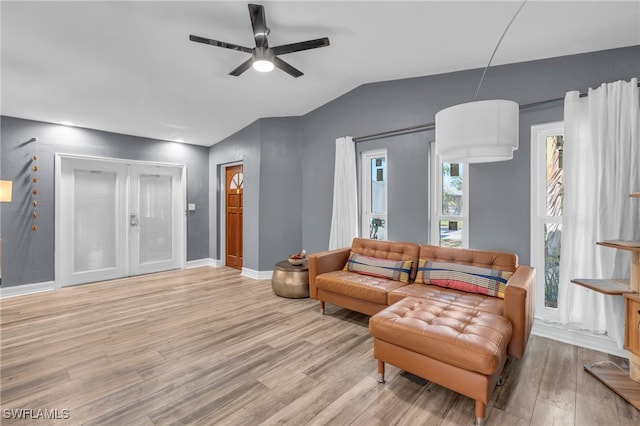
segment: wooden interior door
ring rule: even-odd
[[[243,169],[242,165],[226,167],[225,205],[226,229],[226,251],[226,265],[235,268],[241,269],[243,264],[243,247],[242,243],[243,239]]]

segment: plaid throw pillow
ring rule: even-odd
[[[409,279],[409,275],[412,265],[412,261],[398,261],[369,257],[361,255],[351,252],[349,259],[345,265],[344,270],[355,272],[360,274],[386,278],[403,282],[408,283]]]
[[[477,293],[502,298],[504,299],[504,295],[507,281],[514,273],[491,269],[454,263],[432,262],[420,259],[416,278],[416,282],[435,285],[472,293]]]

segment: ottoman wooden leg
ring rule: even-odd
[[[385,374],[385,363],[382,361],[378,360],[378,374],[377,381],[380,383],[385,383],[384,372]]]
[[[321,300],[320,303],[320,311],[321,315],[324,315],[325,306],[325,302]]]
[[[483,426],[486,424],[484,423],[485,417],[485,408],[486,408],[485,404],[477,400],[476,399],[475,404],[476,426]]]

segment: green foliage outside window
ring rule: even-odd
[[[563,167],[562,163],[563,151],[563,135],[547,137],[546,176],[546,212],[547,216],[556,218],[562,217],[563,211],[563,198],[564,194],[563,179]],[[545,307],[557,308],[557,303],[560,267],[561,243],[561,239],[562,227],[560,223],[546,223],[545,228]]]
[[[442,213],[449,215],[460,215],[462,212],[462,194],[463,178],[459,172],[456,176],[451,176],[452,166],[450,163],[442,163],[442,170],[443,174],[442,179]],[[455,164],[456,168],[460,165]]]

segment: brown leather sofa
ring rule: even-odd
[[[517,254],[492,251],[450,248],[404,242],[381,241],[355,238],[351,247],[311,254],[309,258],[309,277],[310,297],[319,300],[322,314],[327,302],[352,310],[373,316],[370,321],[370,330],[374,338],[374,355],[379,361],[379,374],[384,375],[384,361],[475,399],[477,423],[482,423],[488,398],[502,371],[507,355],[519,359],[523,356],[533,323],[533,303],[534,268],[518,264]],[[455,263],[511,272],[502,298],[414,282],[419,259],[434,262]],[[365,275],[343,269],[351,253],[382,259],[413,262],[408,282]],[[496,335],[481,336],[488,341],[479,343],[473,337],[471,346],[455,346],[466,337],[463,330],[479,319],[500,332]],[[436,318],[450,317],[454,324],[441,335],[438,327],[431,326]],[[452,339],[448,354],[432,342],[443,342],[444,337]],[[484,368],[477,359],[484,359],[492,366]],[[407,312],[422,319],[402,318]],[[424,337],[425,330],[435,335]]]

